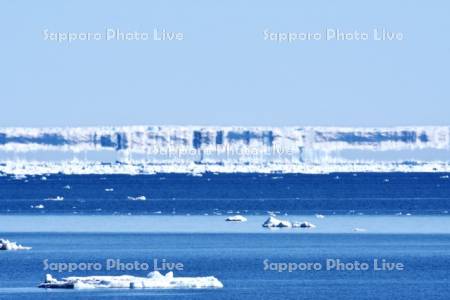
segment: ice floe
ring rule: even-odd
[[[0,239],[0,250],[9,250],[13,251],[18,250],[29,250],[33,248],[29,247],[28,247],[20,245],[15,242],[10,241],[6,239]]]
[[[290,228],[292,227],[292,223],[290,221],[284,220],[280,220],[272,216],[270,216],[263,224],[262,226],[264,227],[271,228]]]
[[[157,271],[149,273],[148,277],[137,277],[128,275],[114,276],[98,276],[76,277],[69,277],[58,280],[47,274],[44,282],[37,287],[44,288],[82,289],[109,288],[136,289],[202,289],[223,288],[223,284],[215,277],[211,276],[203,277],[174,277],[173,272],[169,272],[165,275],[163,275]]]
[[[304,222],[296,222],[292,223],[292,227],[297,228],[314,228],[317,226],[307,221],[302,221]]]
[[[247,220],[248,219],[241,215],[233,215],[235,216],[230,216],[225,219],[226,221],[237,222],[246,222]]]
[[[50,197],[45,199],[45,200],[50,201],[63,201],[64,199],[65,198],[61,196],[57,196],[55,197]]]
[[[269,216],[269,218],[264,222],[262,226],[268,228],[314,228],[317,226],[307,221],[300,222],[296,221],[297,222],[292,222],[288,220],[280,220],[273,216]]]
[[[137,201],[143,201],[147,200],[146,196],[140,195],[142,196],[135,196],[137,197],[129,196],[127,198],[128,200]]]
[[[316,214],[315,217],[319,219],[321,219],[325,218],[325,216],[321,214]]]

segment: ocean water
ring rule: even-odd
[[[224,175],[206,174],[202,177],[167,174],[139,176],[81,176],[51,175],[16,179],[10,176],[0,177],[0,236],[34,248],[29,251],[0,251],[0,299],[257,299],[450,299],[450,218],[447,211],[450,206],[450,181],[447,174],[372,174],[359,174],[314,175],[246,174]],[[182,270],[174,271],[175,276],[215,276],[224,283],[224,289],[188,290],[45,290],[36,287],[48,272],[55,277],[128,274],[142,277],[156,267],[163,267],[163,262],[183,264]],[[270,210],[281,219],[312,222],[318,226],[313,229],[288,229],[270,230],[261,227]],[[71,272],[45,269],[46,265],[59,263],[96,263],[102,267],[97,270],[75,270]],[[367,263],[368,270],[327,269],[327,262],[338,262],[348,265]],[[119,261],[123,263],[139,263],[149,269],[108,267],[107,261]],[[279,269],[289,263],[298,265],[315,264],[322,268],[290,271]],[[244,223],[224,222],[227,215],[238,212],[247,216],[248,221]],[[402,264],[402,270],[374,269],[375,259],[381,265]],[[146,196],[146,201],[128,200],[138,196]],[[63,201],[44,200],[63,196]],[[316,218],[315,213],[322,213],[326,218]],[[355,232],[354,228],[362,228],[364,232]],[[42,204],[44,208],[34,208]]]
[[[319,234],[313,235],[291,234],[160,234],[30,233],[15,233],[8,236],[35,248],[30,251],[0,253],[0,299],[7,299],[135,299],[139,298],[188,299],[397,299],[449,299],[450,236],[446,234],[419,235],[409,234],[390,235],[376,234]],[[75,275],[79,276],[99,274],[115,275],[126,274],[145,276],[149,271],[123,271],[112,266],[108,271],[106,260],[111,259],[127,263],[136,261],[153,267],[156,258],[158,264],[163,261],[182,263],[184,270],[174,274],[184,276],[199,276],[214,275],[223,282],[225,288],[214,290],[48,290],[35,288],[46,272],[44,262],[47,258],[49,263],[101,263],[103,271],[49,272],[56,276]],[[263,261],[276,262],[308,262],[325,264],[327,259],[339,259],[343,262],[361,261],[371,264],[375,258],[404,264],[404,271],[347,271],[331,270],[282,272],[265,270]]]
[[[200,177],[181,174],[166,174],[133,176],[127,175],[71,175],[32,176],[18,180],[10,176],[0,177],[0,213],[7,214],[139,214],[203,214],[226,213],[230,211],[254,214],[264,214],[268,211],[293,214],[317,213],[338,214],[354,213],[377,214],[390,214],[399,212],[421,214],[443,214],[450,208],[450,181],[448,173],[341,173],[318,175],[286,174],[216,174],[208,173]],[[132,201],[128,197],[146,196],[147,201]],[[48,200],[60,196],[65,201],[54,201]],[[41,204],[45,208],[35,208]]]

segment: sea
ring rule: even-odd
[[[33,248],[25,251],[0,251],[0,299],[291,299],[450,299],[450,184],[449,173],[343,173],[321,174],[206,174],[104,175],[78,175],[48,174],[36,176],[0,175],[0,237]],[[57,278],[72,276],[111,275],[131,275],[144,277],[155,269],[164,274],[172,270],[175,276],[214,276],[224,284],[223,289],[102,289],[68,290],[42,289],[37,287],[48,273]],[[287,228],[269,229],[261,226],[270,215],[282,220],[314,223],[315,228]],[[226,217],[237,214],[246,216],[247,222],[226,222]]]

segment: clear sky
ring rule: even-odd
[[[244,125],[316,125],[359,126],[426,125],[450,125],[450,1],[394,1],[388,0],[366,1],[256,1],[234,0],[224,1],[172,0],[150,1],[24,1],[2,0],[0,4],[0,126],[71,126],[149,124]],[[327,40],[281,43],[264,39],[264,29],[273,32],[325,32],[327,28],[371,33],[376,28],[403,33],[403,39],[394,41],[343,41]],[[117,28],[123,31],[151,32],[155,29],[182,32],[185,38],[181,41],[119,41],[111,40],[60,42],[45,40],[44,32],[104,32],[108,28]]]

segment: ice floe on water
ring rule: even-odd
[[[58,196],[54,197],[49,197],[44,200],[51,201],[63,201],[64,199],[65,198],[61,196]]]
[[[320,214],[315,214],[315,217],[319,219],[323,219],[326,217],[324,215]]]
[[[32,206],[34,205],[29,206],[32,208],[39,209],[43,209],[46,207],[42,204],[39,204],[37,205]]]
[[[268,228],[314,228],[317,226],[307,221],[297,222],[299,221],[292,222],[288,220],[280,220],[273,216],[269,216],[269,218],[264,222],[262,226]]]
[[[114,190],[114,188],[105,188],[104,191],[107,192],[113,192]]]
[[[29,250],[33,248],[29,247],[28,247],[20,245],[15,242],[10,241],[6,239],[0,239],[0,250],[8,250],[12,251],[21,250]]]
[[[357,232],[367,232],[367,229],[363,228],[359,228],[357,227],[352,229],[354,230],[352,231]]]
[[[304,222],[296,222],[292,223],[292,227],[295,228],[314,228],[317,226],[307,221],[302,221]]]
[[[223,288],[223,284],[217,278],[212,276],[202,277],[174,277],[173,272],[169,272],[165,275],[163,275],[157,271],[149,273],[148,277],[137,277],[128,275],[114,276],[98,276],[76,277],[69,277],[58,280],[47,274],[44,282],[39,285],[40,288],[53,288],[76,289],[114,288],[131,289],[202,289]]]
[[[234,216],[230,216],[225,219],[226,221],[235,222],[246,222],[247,220],[248,219],[241,215],[232,215]]]
[[[146,196],[142,195],[140,196],[128,196],[127,199],[133,201],[143,201],[147,200]]]
[[[292,227],[292,223],[290,221],[284,220],[280,220],[274,217],[275,216],[270,216],[263,224],[262,226],[268,228],[290,228]]]

